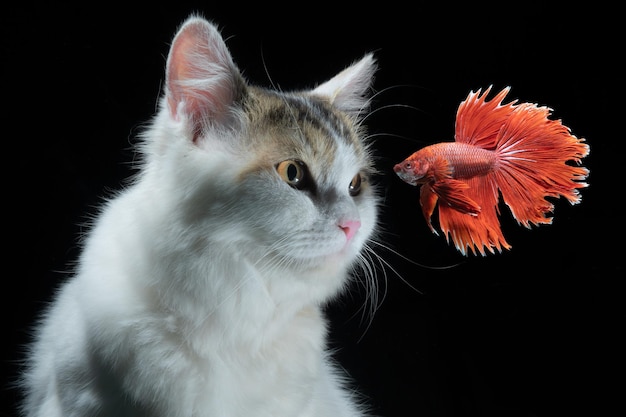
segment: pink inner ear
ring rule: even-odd
[[[178,105],[181,101],[185,101],[189,107],[194,107],[190,99],[184,99],[184,88],[180,85],[183,81],[191,78],[191,72],[186,58],[193,49],[193,42],[192,35],[189,34],[190,30],[180,32],[171,48],[168,65],[167,82],[169,87],[168,102],[172,116],[177,120]]]
[[[228,50],[216,28],[206,21],[201,19],[192,19],[184,25],[176,36],[172,45],[168,59],[167,68],[167,100],[172,117],[179,120],[182,102],[185,115],[196,125],[193,131],[199,131],[201,126],[197,125],[206,119],[218,123],[224,123],[236,94],[236,80],[238,73]]]

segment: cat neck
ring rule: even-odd
[[[100,265],[99,274],[90,279],[118,279],[133,295],[128,297],[136,304],[131,308],[141,311],[139,317],[150,317],[158,322],[169,323],[169,327],[188,345],[199,353],[210,350],[206,340],[219,339],[220,347],[248,346],[251,351],[262,351],[265,346],[281,339],[286,329],[302,327],[321,340],[325,331],[321,315],[320,300],[327,298],[328,294],[317,293],[311,281],[316,274],[296,276],[285,270],[264,268],[238,245],[233,243],[226,244],[217,236],[204,236],[202,242],[192,233],[185,234],[182,227],[171,221],[164,206],[158,209],[153,206],[139,183],[111,202],[85,246],[83,263],[101,262],[102,254],[115,248],[117,259],[115,263]],[[145,210],[127,211],[128,205]],[[111,305],[120,304],[117,299],[108,301]]]

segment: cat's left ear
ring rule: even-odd
[[[183,119],[190,124],[195,134],[208,125],[214,127],[227,127],[233,118],[233,108],[244,88],[244,81],[230,54],[228,49],[217,28],[212,24],[203,18],[192,16],[183,23],[173,41],[168,58],[166,72],[166,101],[170,115],[177,120]]]
[[[374,56],[370,53],[365,56],[324,83],[316,87],[311,93],[322,96],[330,100],[333,105],[345,112],[359,114],[367,109],[369,101],[369,91],[373,83],[374,75],[377,68],[376,62]]]

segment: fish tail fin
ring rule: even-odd
[[[572,204],[580,203],[581,198],[578,190],[588,185],[584,182],[590,171],[580,165],[582,159],[589,154],[589,148],[584,139],[579,139],[570,133],[570,129],[562,124],[560,120],[550,120],[551,109],[528,103],[517,104],[496,136],[496,151],[497,159],[493,173],[495,182],[500,191],[505,202],[518,222],[528,228],[532,224],[551,224],[552,218],[546,215],[553,211],[553,205],[545,197],[564,197]]]

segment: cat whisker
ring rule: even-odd
[[[463,261],[448,265],[440,266],[427,265],[413,260],[404,255],[385,244],[381,242],[370,239],[371,242],[379,246],[395,255],[408,262],[416,266],[427,269],[432,270],[445,270],[449,269],[454,268],[464,263]],[[418,292],[422,292],[418,290]]]
[[[423,295],[423,292],[412,285],[384,258],[376,253],[373,249],[370,253],[373,253],[381,264],[385,267],[390,269],[401,281],[413,290],[418,293]],[[409,259],[387,245],[380,242],[374,239],[370,239],[369,242],[390,252],[413,264],[427,268],[427,267]]]
[[[378,309],[383,303],[387,293],[387,274],[384,268],[381,268],[384,285],[384,291],[381,298],[380,293],[379,278],[377,273],[376,275],[375,259],[378,260],[378,256],[373,251],[367,243],[363,246],[363,250],[359,253],[355,267],[359,267],[363,273],[363,279],[361,280],[365,289],[365,303],[363,307],[363,319],[367,315],[369,318],[364,335],[372,324],[374,315]],[[369,305],[369,308],[365,308],[365,305]]]
[[[279,85],[275,84],[275,83],[271,75],[270,75],[268,66],[262,49],[261,50],[261,58],[263,69],[266,75],[270,85],[274,90],[278,91],[282,91],[282,90]]]
[[[371,142],[375,140],[380,137],[388,137],[398,139],[415,143],[426,143],[423,141],[414,139],[404,135],[402,135],[390,133],[378,132],[380,133],[373,133],[366,136],[365,139],[366,141]]]
[[[405,89],[414,88],[418,88],[423,90],[426,88],[413,84],[394,84],[396,85],[391,85],[384,88],[375,92],[374,93],[369,100],[373,100],[375,98],[392,90],[398,89],[400,88]]]
[[[428,114],[426,111],[414,106],[406,104],[397,103],[395,104],[390,104],[378,107],[374,109],[361,119],[361,124],[365,123],[370,117],[375,115],[379,112],[386,110],[392,109],[396,110],[397,109],[407,109],[416,111],[421,113]]]

